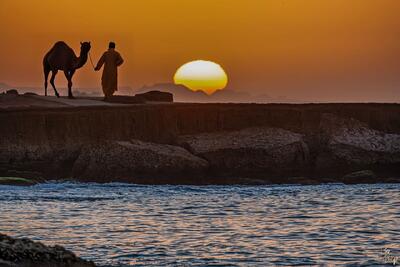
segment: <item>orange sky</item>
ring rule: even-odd
[[[138,1],[134,0],[118,1],[42,0],[38,1],[0,0],[0,32],[1,36],[0,51],[0,82],[18,86],[41,86],[43,81],[41,64],[43,56],[56,40],[64,40],[78,52],[79,42],[88,40],[92,41],[92,57],[98,58],[110,40],[114,40],[125,61],[120,71],[120,84],[137,88],[145,84],[172,81],[175,70],[185,62],[198,59],[212,60],[222,65],[229,76],[229,87],[239,91],[315,101],[400,101],[400,1],[396,0],[187,0],[154,0]],[[74,87],[99,87],[100,73],[92,72],[89,63],[74,76]],[[63,75],[58,75],[58,86],[65,86]]]

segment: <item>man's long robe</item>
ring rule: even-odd
[[[105,96],[107,97],[112,96],[114,92],[118,90],[118,73],[117,69],[123,62],[121,55],[116,51],[111,48],[105,52],[99,60],[96,67],[98,70],[104,65],[102,76],[102,88]]]

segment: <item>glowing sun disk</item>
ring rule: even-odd
[[[184,85],[190,89],[194,91],[201,90],[207,93],[207,94],[211,94],[218,90],[225,88],[227,84],[228,80],[226,73],[220,65],[211,61],[197,60],[186,63],[181,66],[176,72],[174,76],[174,80],[175,84],[180,84]]]

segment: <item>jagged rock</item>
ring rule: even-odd
[[[146,101],[166,102],[173,102],[173,94],[168,92],[163,92],[154,90],[154,91],[145,92],[145,93],[136,94],[135,96],[143,99]]]
[[[15,95],[15,96],[19,95],[18,91],[15,89],[9,89],[11,90],[7,90],[6,93],[6,94],[11,95]]]
[[[300,173],[307,169],[309,154],[308,148],[302,139],[302,135],[285,130],[276,128],[249,128],[238,131],[209,133],[181,136],[179,139],[179,143],[193,153],[207,160],[214,172],[237,175],[239,174],[257,176],[265,178],[269,176],[278,176],[289,175],[293,173]]]
[[[330,114],[325,114],[321,124],[321,135],[325,135],[326,141],[323,149],[316,159],[316,173],[330,173],[337,176],[363,169],[370,169],[382,173],[400,173],[400,134],[392,134],[372,129],[366,124],[351,118],[343,118]]]
[[[0,267],[12,267],[16,266],[21,267],[44,267],[42,266],[51,267],[95,267],[96,265],[92,262],[80,258],[70,251],[62,247],[57,245],[53,247],[45,245],[39,242],[34,242],[26,238],[19,239],[10,237],[0,233]]]
[[[73,167],[73,171],[72,176],[90,180],[103,181],[113,181],[117,180],[121,181],[140,182],[141,177],[148,177],[147,181],[151,184],[151,179],[159,177],[194,175],[205,171],[208,167],[207,161],[193,155],[186,150],[177,146],[157,144],[135,140],[130,141],[119,141],[88,145],[83,148]],[[193,177],[187,177],[189,180]]]
[[[367,183],[373,183],[377,182],[377,177],[375,173],[373,171],[369,170],[361,170],[363,171],[359,171],[348,174],[344,176],[343,177],[342,179],[344,183],[350,184]]]

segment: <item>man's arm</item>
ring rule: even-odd
[[[118,66],[122,65],[124,61],[120,54],[118,53],[116,64]]]
[[[100,70],[104,63],[105,59],[105,54],[103,54],[101,58],[99,60],[95,68],[95,72],[96,71]]]

